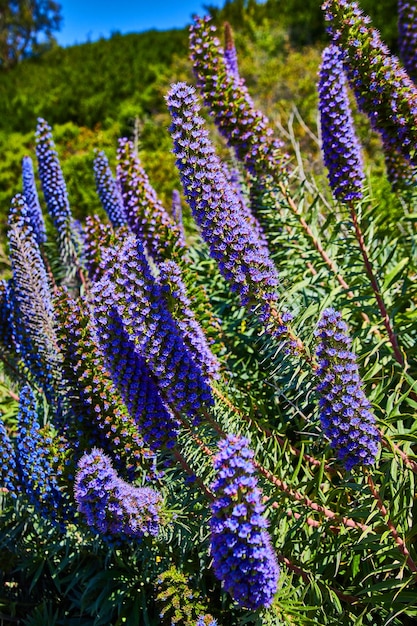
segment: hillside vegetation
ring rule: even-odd
[[[140,138],[141,156],[154,185],[165,201],[169,200],[173,188],[179,185],[171,153],[171,143],[166,131],[169,124],[164,98],[171,83],[180,80],[193,80],[187,53],[188,33],[186,29],[125,35],[115,34],[110,38],[66,48],[55,47],[39,58],[25,60],[11,71],[0,75],[0,229],[4,231],[6,217],[12,196],[21,189],[21,160],[24,155],[33,151],[37,117],[45,118],[54,128],[54,136],[63,166],[74,214],[80,219],[88,212],[100,212],[92,174],[93,150],[97,148],[106,150],[110,160],[114,158],[117,137],[124,136]],[[288,120],[295,122],[291,129],[310,154],[309,165],[321,169],[317,146],[298,119],[298,113],[313,133],[317,133],[316,116],[317,107],[316,84],[320,56],[326,37],[319,2],[313,0],[284,2],[272,0],[259,4],[250,0],[234,0],[226,3],[222,10],[207,6],[217,26],[228,20],[234,29],[241,70],[256,101],[261,102],[266,114],[279,126],[278,131],[291,144],[291,137],[285,136]],[[392,48],[396,46],[395,0],[385,0],[376,6],[368,0],[362,3]],[[372,140],[367,123],[362,118],[359,122],[366,149]]]

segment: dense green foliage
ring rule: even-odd
[[[122,103],[130,98],[137,115],[154,113],[154,100],[152,88],[157,78],[172,62],[173,54],[186,55],[186,33],[182,31],[171,31],[163,32],[151,31],[146,33],[123,36],[115,34],[111,39],[65,48],[55,48],[46,53],[39,59],[28,60],[16,67],[14,71],[2,76],[0,81],[1,121],[0,130],[26,132],[33,128],[39,115],[58,125],[70,121],[78,125],[93,128],[98,124],[105,125],[108,121],[123,117]]]

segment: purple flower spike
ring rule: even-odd
[[[40,245],[46,242],[46,234],[45,225],[37,193],[32,161],[30,157],[24,156],[22,162],[22,174],[23,194],[25,198],[30,217],[30,221],[38,244]]]
[[[183,336],[184,342],[205,375],[209,378],[219,378],[220,363],[211,351],[204,333],[191,308],[191,303],[188,297],[186,287],[182,279],[180,267],[173,261],[167,261],[159,265],[159,282],[163,288],[163,292],[167,295],[170,306],[170,310]]]
[[[85,453],[78,463],[78,471],[75,482],[74,495],[79,510],[86,518],[88,525],[101,534],[119,538],[130,538],[141,539],[146,535],[155,536],[159,533],[160,515],[162,498],[159,492],[147,487],[135,487],[121,479],[113,468],[111,460],[100,449],[94,448],[89,454]]]
[[[72,231],[72,216],[70,208],[66,185],[53,139],[51,129],[45,120],[39,118],[36,134],[36,151],[39,175],[44,196],[48,211],[51,216],[58,235],[59,250],[62,263],[68,274],[79,265],[77,254],[79,243],[76,236]]]
[[[228,70],[233,77],[237,80],[240,78],[239,74],[237,53],[235,48],[232,29],[229,23],[227,21],[224,25],[225,44],[224,53],[224,59]]]
[[[94,311],[100,340],[107,345],[115,334],[115,342],[120,341],[119,324],[124,333],[123,341],[128,342],[138,357],[145,360],[163,398],[172,411],[185,412],[193,421],[199,419],[199,414],[206,403],[213,404],[209,382],[185,345],[182,335],[165,302],[160,285],[154,279],[147,261],[141,242],[132,235],[126,239],[124,243],[106,257],[107,270],[103,272],[103,277],[93,286]]]
[[[119,139],[117,174],[118,181],[121,189],[127,222],[131,230],[141,241],[156,262],[169,258],[176,254],[183,256],[186,252],[186,248],[182,229],[168,214],[150,183],[149,179],[140,161],[133,143],[125,138]]]
[[[344,73],[342,52],[336,45],[330,45],[323,52],[319,78],[319,103],[324,161],[328,171],[329,183],[335,198],[343,202],[348,202],[362,197],[362,188],[364,180],[363,163],[358,140],[355,133],[349,102],[347,88],[347,81]]]
[[[219,130],[226,140],[229,146],[234,149],[236,156],[245,166],[250,174],[260,182],[265,178],[276,180],[281,176],[288,157],[282,151],[283,143],[273,136],[273,130],[268,120],[260,111],[256,109],[243,80],[236,75],[236,63],[232,58],[233,54],[230,44],[226,44],[226,51],[221,47],[219,39],[215,36],[216,28],[209,23],[210,18],[196,18],[194,25],[190,29],[190,41],[191,57],[198,86]]]
[[[115,385],[120,393],[130,414],[134,419],[147,444],[155,451],[172,448],[175,444],[179,428],[179,423],[163,401],[155,379],[145,360],[136,350],[116,311],[112,311],[109,315],[107,326],[98,332],[98,342],[101,348],[107,367],[111,374]]]
[[[0,466],[0,491],[6,489],[15,498],[20,490],[18,479],[16,460],[15,452],[10,438],[3,420],[0,416],[0,447],[1,451]]]
[[[379,446],[379,435],[374,416],[371,411],[371,406],[364,393],[356,362],[356,355],[350,351],[351,341],[347,333],[347,326],[339,312],[329,308],[323,312],[315,334],[321,339],[316,351],[319,367],[316,374],[320,380],[317,388],[320,398],[320,419],[325,435],[329,438],[331,447],[337,451],[338,459],[342,461],[347,471],[358,465],[374,465]]]
[[[349,82],[353,88],[359,108],[368,115],[373,129],[381,133],[383,142],[399,152],[414,164],[417,163],[416,151],[417,139],[417,89],[397,58],[391,54],[387,46],[383,43],[377,30],[370,26],[370,18],[361,11],[357,3],[349,0],[326,0],[322,6],[328,26],[328,31],[333,40],[344,52],[343,59]]]
[[[167,102],[172,118],[171,132],[173,139],[177,166],[179,170],[185,196],[203,236],[210,248],[211,255],[218,263],[221,273],[231,285],[231,289],[239,293],[242,304],[251,306],[262,303],[264,318],[268,316],[271,304],[277,300],[278,274],[263,241],[259,237],[258,232],[251,224],[242,208],[240,200],[233,186],[228,179],[223,165],[217,156],[208,136],[208,132],[204,127],[204,121],[199,115],[200,107],[197,101],[194,88],[183,82],[172,86],[167,98]]]
[[[43,387],[49,401],[54,402],[61,378],[61,355],[57,346],[56,330],[54,324],[54,311],[50,286],[46,270],[32,226],[31,217],[23,195],[19,194],[13,198],[10,211],[8,236],[12,273],[12,293],[13,305],[11,309],[13,333],[16,349],[38,384]]]
[[[267,530],[267,521],[263,516],[264,509],[261,492],[257,485],[253,459],[254,453],[248,446],[248,440],[229,434],[219,445],[219,452],[213,461],[217,476],[212,488],[216,498],[211,506],[212,515],[211,524],[211,550],[213,558],[213,567],[215,574],[223,583],[226,590],[240,606],[253,610],[271,605],[277,587],[279,568]]]
[[[57,481],[57,473],[52,464],[53,457],[51,450],[52,439],[43,433],[38,419],[35,399],[32,389],[27,385],[21,389],[18,418],[18,429],[16,459],[16,463],[22,489],[32,504],[43,514],[49,517],[52,521],[56,521],[58,512],[64,504],[63,495]]]
[[[126,219],[124,213],[123,201],[120,190],[113,176],[105,152],[101,151],[96,154],[94,161],[94,171],[97,190],[102,205],[108,216],[113,227],[117,228],[126,224]]]
[[[416,0],[398,0],[398,20],[399,42],[400,56],[409,75],[415,83],[417,80],[417,5]]]

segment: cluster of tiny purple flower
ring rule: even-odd
[[[40,117],[36,132],[36,152],[38,163],[38,168],[42,189],[44,195],[48,210],[53,219],[58,231],[59,231],[62,224],[66,225],[72,218],[65,181],[62,172],[57,152],[54,143],[51,128],[45,120]]]
[[[363,165],[359,142],[356,136],[348,98],[347,85],[343,64],[343,52],[335,45],[330,45],[323,52],[318,89],[319,93],[319,105],[324,162],[328,170],[329,184],[336,199],[346,202],[361,198],[364,179]]]
[[[173,139],[177,166],[179,170],[185,196],[203,236],[210,248],[211,256],[217,261],[221,272],[233,290],[239,293],[243,305],[263,304],[263,313],[267,316],[269,312],[269,305],[277,300],[278,274],[264,244],[242,212],[240,201],[233,186],[226,177],[224,168],[209,139],[208,132],[204,127],[204,121],[199,114],[200,108],[193,88],[182,82],[172,86],[167,98],[167,102],[172,118],[171,132]]]
[[[415,147],[417,143],[417,89],[397,58],[391,54],[387,46],[383,43],[377,30],[370,26],[370,18],[361,11],[357,3],[349,0],[325,0],[323,8],[328,27],[328,31],[333,40],[344,52],[343,60],[349,81],[353,88],[360,109],[367,114],[374,129],[380,132],[385,143],[401,153],[406,158],[416,165]]]
[[[45,225],[39,201],[34,175],[32,159],[26,155],[22,161],[22,180],[23,192],[30,217],[30,221],[38,244],[40,245],[46,242],[46,234]]]
[[[185,344],[180,331],[167,307],[161,292],[161,286],[155,281],[145,256],[142,244],[133,236],[129,236],[120,247],[106,257],[107,270],[103,276],[93,287],[95,314],[98,330],[98,336],[101,343],[107,344],[111,339],[117,343],[121,341],[129,341],[134,351],[141,357],[146,359],[147,365],[169,407],[174,411],[184,412],[194,420],[198,420],[202,407],[213,402],[208,381]],[[125,331],[125,337],[111,336],[110,329],[116,329],[119,323]]]
[[[145,358],[137,351],[124,327],[123,321],[114,308],[109,313],[108,321],[105,331],[100,331],[98,341],[115,385],[119,391],[144,440],[152,450],[159,451],[173,447],[178,433],[179,423],[163,400],[159,391],[157,382],[146,362]]]
[[[20,486],[18,477],[16,461],[14,448],[10,437],[2,418],[0,416],[0,447],[1,451],[0,468],[0,479],[2,487],[0,489],[0,493],[5,490],[13,496],[11,497],[16,497],[20,490]]]
[[[277,587],[279,569],[267,530],[267,521],[263,515],[264,507],[261,501],[261,492],[257,485],[252,451],[248,446],[249,440],[229,434],[219,445],[219,452],[214,459],[216,478],[212,486],[215,498],[211,506],[212,516],[210,524],[211,532],[211,550],[213,558],[213,567],[215,574],[223,583],[225,588],[240,606],[254,610],[271,605]]]
[[[159,265],[159,272],[158,281],[162,288],[162,292],[168,301],[168,306],[181,332],[185,344],[192,354],[196,362],[208,378],[219,378],[220,363],[213,354],[208,344],[207,339],[191,307],[191,303],[188,297],[186,287],[182,279],[180,267],[173,261],[166,261]]]
[[[74,498],[78,505],[78,509],[85,517],[88,525],[97,532],[110,538],[122,539],[126,537],[141,539],[147,535],[156,537],[159,531],[162,500],[160,493],[153,489],[146,487],[136,487],[126,482],[119,477],[114,469],[110,458],[99,449],[95,448],[89,453],[85,453],[79,461],[74,490]]]
[[[99,151],[94,160],[94,171],[97,191],[102,205],[108,216],[113,227],[117,228],[126,224],[126,219],[124,213],[123,201],[119,187],[116,181],[113,177],[106,155],[103,151]]]
[[[158,262],[170,257],[174,248],[178,249],[184,252],[185,244],[181,228],[171,217],[165,209],[152,186],[146,173],[142,166],[132,141],[123,138],[119,140],[117,174],[117,179],[121,190],[127,221],[131,230],[142,242],[153,259]]]
[[[282,171],[283,163],[287,158],[282,152],[282,142],[275,138],[268,119],[255,107],[243,80],[237,77],[237,67],[232,58],[233,52],[229,41],[224,51],[216,34],[216,27],[210,24],[209,18],[197,18],[190,30],[190,42],[191,58],[197,80],[197,84],[203,95],[204,101],[213,116],[220,131],[234,150],[238,159],[245,165],[249,173],[261,180],[267,175],[275,179]]]
[[[347,333],[347,326],[339,312],[328,307],[323,313],[315,333],[320,340],[316,351],[319,367],[316,373],[321,382],[316,386],[320,399],[319,403],[321,424],[325,434],[329,438],[331,447],[337,451],[337,456],[348,471],[357,465],[374,465],[379,446],[379,434],[371,408],[363,390],[355,355],[350,349],[352,341]]]
[[[32,389],[27,385],[22,388],[20,395],[16,444],[16,466],[20,484],[29,500],[39,511],[52,521],[56,521],[56,517],[62,511],[64,506],[63,495],[57,479],[57,472],[53,464],[55,459],[51,455],[51,447],[52,439],[48,436],[43,434],[37,415],[36,402]]]
[[[39,176],[43,193],[48,211],[51,216],[58,235],[58,241],[61,259],[64,267],[69,271],[78,264],[77,259],[77,239],[72,230],[72,218],[66,185],[53,139],[51,129],[47,122],[39,118],[36,134],[36,151]]]
[[[230,74],[234,76],[238,81],[240,78],[238,64],[237,52],[234,43],[233,35],[232,30],[230,24],[226,21],[224,28],[225,36],[224,57],[225,63]]]
[[[399,42],[400,56],[409,75],[415,83],[417,80],[417,6],[415,0],[398,0],[398,20]]]
[[[16,350],[39,385],[44,388],[49,400],[53,402],[55,379],[59,379],[60,360],[53,320],[53,312],[52,297],[48,277],[32,225],[32,219],[24,197],[19,193],[13,198],[10,211],[8,236],[12,273],[12,296],[13,305],[10,318]]]
[[[14,351],[17,343],[20,343],[17,339],[16,334],[13,328],[13,307],[14,309],[13,295],[12,280],[0,280],[0,343],[4,350],[5,349],[8,354]]]
[[[65,326],[65,332],[60,332],[60,346],[64,357],[63,366],[65,378],[71,383],[69,398],[74,415],[73,419],[65,430],[65,435],[73,449],[77,450],[98,445],[106,452],[111,452],[117,464],[117,469],[124,467],[130,475],[134,476],[135,469],[142,459],[152,457],[150,450],[144,445],[143,436],[133,416],[129,413],[116,388],[116,382],[105,368],[94,334],[88,308],[82,306],[63,292],[56,301],[57,317],[61,328]]]

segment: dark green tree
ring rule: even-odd
[[[0,68],[7,70],[25,57],[34,54],[51,45],[54,41],[52,33],[59,29],[61,21],[61,6],[53,0],[0,0]]]

